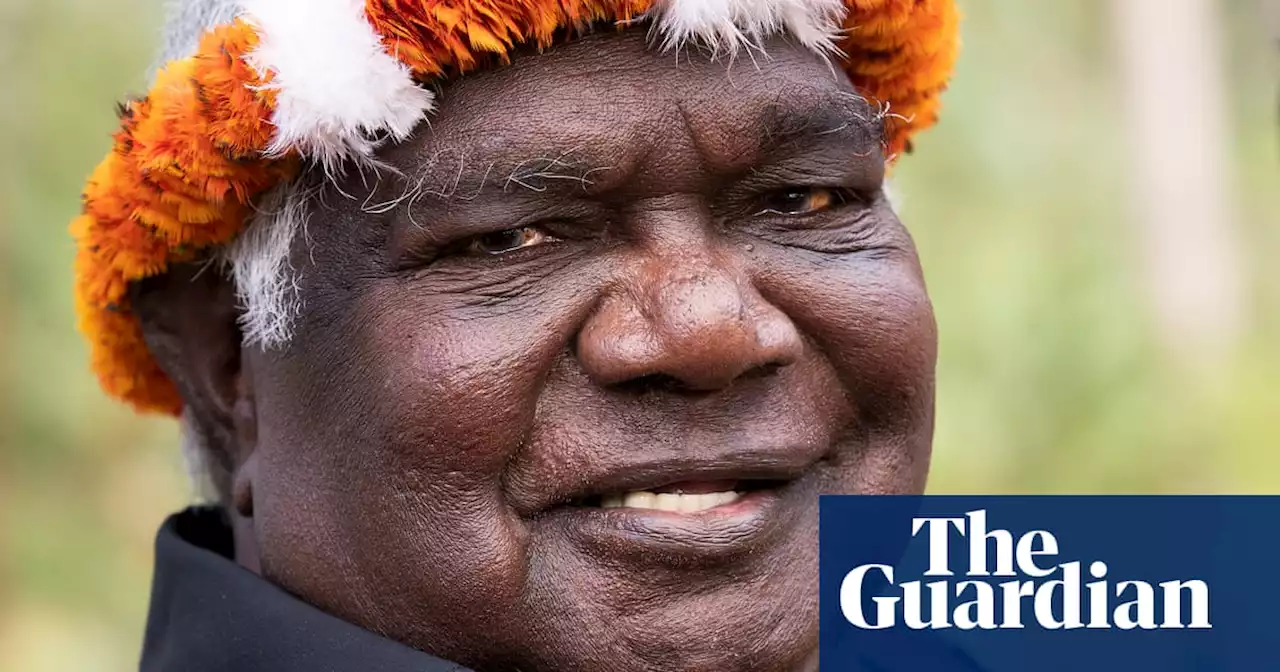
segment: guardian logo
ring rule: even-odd
[[[819,501],[819,659],[822,672],[1136,672],[1239,672],[1280,671],[1280,647],[1275,646],[1280,600],[1280,496],[1088,495],[826,495]]]
[[[1195,577],[1173,577],[1157,582],[1112,579],[1105,559],[1060,559],[1058,539],[1049,530],[1033,530],[1017,536],[1005,529],[989,529],[987,511],[979,508],[959,517],[911,517],[911,536],[928,542],[928,565],[921,578],[898,576],[890,564],[862,563],[846,573],[839,585],[839,609],[848,623],[862,630],[878,630],[904,626],[910,629],[1004,630],[1037,627],[1049,630],[1095,629],[1144,630],[1211,629],[1209,583]],[[954,544],[967,545],[967,566],[953,568]]]

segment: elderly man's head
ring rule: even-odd
[[[818,493],[918,493],[924,486],[930,450],[936,341],[933,318],[913,244],[884,197],[886,116],[821,54],[785,37],[767,38],[731,62],[695,50],[661,51],[642,28],[587,35],[544,51],[518,50],[508,64],[452,79],[436,90],[436,110],[409,140],[379,149],[375,160],[330,181],[322,166],[304,171],[260,200],[253,223],[222,251],[226,273],[195,261],[132,285],[130,298],[151,354],[182,396],[187,430],[198,436],[223,500],[237,513],[237,548],[244,563],[313,605],[389,637],[480,669],[787,669],[808,659],[816,646]]]

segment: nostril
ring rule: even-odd
[[[638,395],[657,393],[693,393],[698,392],[679,379],[673,376],[661,373],[655,373],[640,376],[618,383],[614,387],[620,391]]]
[[[767,363],[747,371],[742,374],[739,378],[768,378],[774,375],[787,365],[778,361],[773,363]]]
[[[645,374],[613,385],[613,389],[630,394],[639,395],[664,393],[691,396],[704,395],[722,389],[736,381],[764,379],[771,378],[787,365],[783,363],[768,363],[747,370],[729,380],[720,381],[713,384],[699,385],[690,380],[685,380],[679,377],[662,373]]]

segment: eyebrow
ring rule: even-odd
[[[571,187],[578,186],[585,190],[596,183],[592,176],[612,169],[617,166],[605,165],[598,160],[584,154],[585,145],[581,145],[556,153],[549,152],[515,162],[501,182],[503,191],[508,191],[516,185],[535,192],[545,192],[558,181],[566,184]]]
[[[777,150],[811,145],[814,141],[824,138],[858,142],[883,142],[885,115],[865,98],[853,92],[827,92],[810,97],[805,97],[800,105],[780,100],[773,104],[767,105],[757,120],[762,151]]]
[[[510,156],[476,161],[473,153],[466,146],[449,146],[436,153],[410,173],[404,174],[405,190],[401,197],[394,199],[395,205],[413,203],[424,195],[445,201],[470,201],[493,189],[506,193],[539,193],[567,188],[586,190],[593,185],[600,174],[615,167],[589,155],[584,144],[566,149],[533,153],[524,157]]]
[[[407,175],[404,196],[394,201],[405,206],[411,217],[415,203],[425,196],[448,202],[468,202],[494,189],[517,198],[547,193],[602,193],[629,178],[623,174],[611,174],[620,166],[593,152],[586,143],[571,147],[478,161],[465,146],[454,145],[443,148]],[[818,146],[835,151],[852,151],[864,156],[883,140],[883,114],[864,98],[853,92],[825,91],[806,95],[790,92],[776,96],[755,117],[744,124],[744,131],[758,140],[754,146],[741,148],[757,156],[801,154]]]

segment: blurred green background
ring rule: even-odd
[[[940,323],[941,349],[934,492],[1276,492],[1280,485],[1280,108],[1280,11],[1273,0],[1091,0],[1067,3],[1018,0],[963,1],[965,47],[941,123],[896,170],[900,210],[918,240]],[[159,0],[0,0],[0,320],[0,670],[136,670],[149,583],[151,535],[163,517],[190,499],[172,421],[140,418],[104,399],[87,372],[85,351],[74,329],[70,297],[72,246],[66,232],[84,177],[109,146],[114,102],[144,89],[162,14]]]

